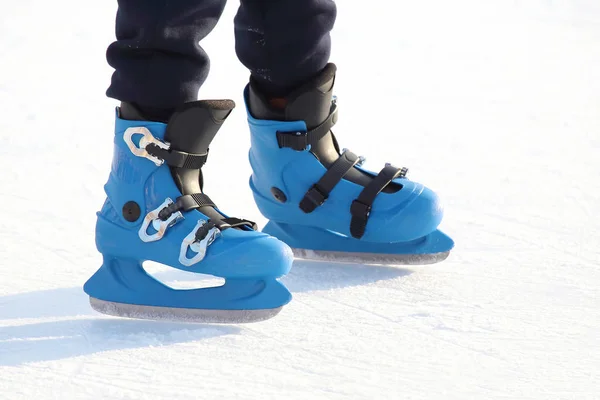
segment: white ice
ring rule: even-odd
[[[113,108],[117,103],[104,95],[112,71],[105,61],[105,48],[112,40],[116,1],[6,1],[1,4],[0,26],[0,399],[532,399],[600,399],[600,3],[596,0],[502,0],[340,1],[332,58],[338,65],[337,91],[341,113],[336,132],[343,146],[368,157],[367,167],[377,171],[387,161],[410,168],[409,176],[434,188],[445,198],[446,215],[442,228],[456,240],[455,252],[442,264],[409,268],[297,262],[284,281],[293,293],[294,301],[272,320],[251,325],[227,326],[190,325],[110,318],[92,312],[81,286],[101,263],[94,244],[95,213],[101,206],[112,153]],[[241,92],[249,74],[234,56],[232,19],[238,3],[230,1],[220,24],[203,44],[212,57],[211,76],[199,95],[203,98],[231,97],[239,106],[213,144],[206,172],[207,193],[226,211],[265,224],[253,202],[247,182],[251,170],[246,158],[249,143]],[[158,276],[183,286],[193,285],[195,277],[162,270]]]

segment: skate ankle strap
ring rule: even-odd
[[[123,135],[123,139],[134,156],[145,158],[160,166],[164,163],[173,167],[189,169],[199,169],[207,162],[208,152],[201,154],[194,154],[172,149],[169,143],[167,143],[153,136],[152,132],[146,127],[131,127],[125,130]],[[133,135],[140,135],[143,137],[139,140],[139,144],[134,144]]]
[[[338,159],[331,166],[318,182],[313,185],[306,193],[299,205],[302,210],[306,213],[310,213],[320,206],[328,199],[329,195],[338,183],[342,180],[346,173],[356,165],[361,163],[363,158],[357,156],[353,153],[349,151],[344,151]]]
[[[303,151],[307,150],[309,146],[313,146],[327,134],[335,124],[337,121],[337,105],[332,103],[329,116],[319,125],[312,130],[304,131],[293,131],[289,132],[281,131],[276,131],[276,136],[279,148],[290,148],[296,151]]]
[[[372,181],[362,190],[357,199],[352,202],[350,209],[352,217],[350,227],[350,232],[354,238],[360,238],[364,235],[369,218],[371,214],[372,206],[375,199],[380,192],[396,178],[405,176],[407,172],[407,168],[397,168],[389,164],[387,164]]]
[[[159,146],[153,143],[151,143],[146,146],[146,151],[152,156],[164,161],[168,166],[187,169],[201,169],[206,162],[208,157],[208,151],[203,154],[195,154],[174,150],[170,148],[166,149]]]

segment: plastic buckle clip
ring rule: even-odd
[[[371,213],[371,206],[363,203],[358,200],[354,200],[351,205],[350,210],[351,215],[356,218],[366,221],[369,217]]]
[[[220,229],[215,226],[210,227],[206,233],[202,233],[204,237],[200,238],[199,231],[210,222],[200,219],[196,226],[183,240],[180,249],[179,262],[185,266],[191,266],[203,260],[206,255],[207,249],[221,234]],[[191,257],[191,258],[187,256],[188,250],[189,250],[196,254]]]
[[[149,144],[153,144],[162,149],[166,150],[170,150],[170,144],[162,141],[154,137],[148,128],[144,127],[131,127],[126,129],[123,135],[123,139],[132,153],[136,156],[146,158],[154,163],[156,166],[161,166],[165,161],[153,155],[149,154],[146,148]],[[133,141],[133,135],[142,135],[138,145],[136,146]]]
[[[296,151],[306,151],[309,145],[308,138],[308,133],[305,131],[283,132],[278,131],[276,134],[279,148],[290,148]]]
[[[180,220],[184,218],[181,212],[179,211],[174,212],[165,220],[160,219],[159,215],[162,210],[174,204],[170,198],[168,198],[157,208],[149,212],[146,216],[138,233],[141,240],[145,242],[151,242],[159,240],[163,237],[167,229],[172,226]],[[151,223],[156,232],[152,234],[148,234],[148,229]]]
[[[308,198],[312,202],[318,206],[321,206],[329,196],[320,190],[318,185],[314,184],[305,195],[305,198]]]
[[[309,190],[305,193],[304,197],[300,203],[300,207],[305,213],[309,213],[313,211],[324,203],[328,199],[329,195],[321,191],[317,184],[313,184]]]

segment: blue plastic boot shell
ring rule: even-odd
[[[282,242],[264,233],[248,230],[226,229],[207,247],[204,259],[190,266],[180,263],[182,253],[189,259],[196,254],[181,244],[196,228],[199,220],[208,220],[207,216],[196,210],[182,213],[182,218],[167,229],[161,239],[154,241],[142,241],[139,232],[146,215],[161,206],[167,198],[174,201],[181,195],[166,164],[156,165],[151,159],[135,155],[124,139],[125,130],[132,127],[143,127],[148,129],[154,138],[164,142],[166,124],[124,120],[117,117],[114,144],[114,155],[109,179],[105,186],[107,198],[102,210],[97,214],[96,237],[97,248],[104,257],[103,266],[85,283],[84,290],[91,297],[103,300],[131,304],[169,307],[232,310],[275,308],[287,304],[291,299],[290,293],[275,279],[286,274],[290,270],[293,258],[290,248]],[[225,278],[226,282],[223,287],[191,290],[176,290],[166,287],[147,274],[141,266],[146,259],[183,270]],[[140,217],[132,222],[125,219],[122,211],[125,205],[136,203],[141,210]],[[145,231],[149,234],[156,234],[158,228],[151,223]],[[138,134],[132,137],[136,148],[144,137]]]

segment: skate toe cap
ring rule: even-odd
[[[228,278],[246,278],[279,277],[288,273],[291,268],[293,260],[293,253],[289,246],[277,239],[263,233],[228,230],[229,236],[225,234],[213,244],[220,244],[218,250],[213,253],[213,261],[220,276]]]
[[[443,218],[443,206],[441,200],[437,194],[429,188],[422,186],[422,190],[402,211],[397,217],[395,224],[403,227],[402,232],[403,240],[413,240],[423,237],[436,230]]]

